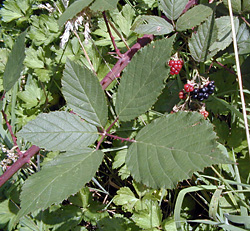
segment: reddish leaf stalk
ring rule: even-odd
[[[17,139],[14,134],[12,130],[12,128],[8,121],[7,116],[3,110],[1,111],[7,126],[12,138],[14,145],[14,146],[18,147],[16,148],[19,155],[20,157],[22,154],[17,144]]]
[[[182,13],[183,14],[184,13],[190,8],[194,5],[198,4],[198,0],[189,0],[189,1],[186,6]]]
[[[102,12],[104,19],[105,23],[110,37],[116,53],[121,59],[123,56],[123,55],[118,48],[115,42],[115,40],[114,36],[113,36],[109,26],[105,11],[103,11],[103,14]]]
[[[246,17],[241,16],[242,20],[249,26],[247,27],[250,27],[250,23],[244,18]]]
[[[106,133],[105,135],[112,138],[113,139],[118,139],[122,141],[125,141],[132,142],[132,143],[137,141],[133,140],[132,140],[128,138],[124,138],[113,135]]]
[[[135,53],[140,49],[151,42],[153,39],[153,35],[144,35],[143,37],[139,38],[138,37],[137,43],[132,46],[126,53],[124,53],[122,58],[120,58],[110,72],[104,77],[100,83],[102,85],[102,89],[104,90],[111,84],[114,79],[120,76],[120,74],[122,71],[128,64],[131,60]]]
[[[236,73],[232,70],[227,67],[218,61],[216,60],[213,61],[215,62],[220,66],[222,67],[229,72],[234,75],[236,75]]]
[[[23,155],[24,156],[19,157],[19,158],[15,163],[11,165],[11,167],[6,170],[3,175],[0,176],[0,187],[9,179],[21,168],[27,163],[29,163],[29,162],[31,158],[32,157],[39,152],[40,148],[34,145],[26,151]]]
[[[5,97],[5,90],[0,100],[0,101],[4,101],[3,100]]]

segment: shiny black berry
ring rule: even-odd
[[[215,89],[216,88],[213,87],[209,88],[209,89],[207,93],[210,94],[210,95],[214,93]]]
[[[193,94],[192,97],[194,99],[198,99],[198,95],[197,94]]]
[[[202,93],[203,92],[204,93],[208,91],[209,89],[206,87],[204,87],[200,89]]]
[[[198,94],[199,90],[198,88],[194,88],[193,92],[191,93],[195,95],[196,94]]]
[[[203,99],[208,99],[209,95],[207,92],[205,93],[204,93],[203,97],[205,98]]]
[[[214,84],[212,82],[208,82],[210,83],[206,86],[209,88],[214,87]]]

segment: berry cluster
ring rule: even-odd
[[[214,93],[215,88],[214,81],[210,81],[208,84],[203,87],[199,88],[194,88],[192,92],[191,90],[191,96],[193,99],[197,99],[199,101],[203,101],[203,100],[208,98],[209,96],[210,95]]]
[[[172,75],[179,74],[180,71],[183,65],[183,60],[179,59],[171,59],[168,64],[169,64],[170,68],[171,66],[170,73]]]

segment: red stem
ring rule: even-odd
[[[102,85],[102,89],[104,90],[111,84],[114,79],[120,76],[120,74],[122,71],[128,64],[131,60],[135,53],[140,49],[151,42],[153,39],[153,35],[144,35],[143,37],[139,38],[138,39],[137,43],[132,46],[126,53],[124,53],[122,58],[120,58],[110,72],[104,77],[100,83]]]
[[[0,176],[0,187],[9,179],[21,168],[24,164],[29,163],[29,162],[31,158],[32,157],[39,152],[40,148],[34,145],[26,151],[23,155],[24,156],[19,157],[19,158],[15,163],[11,165],[11,167],[6,170],[3,175]]]
[[[22,154],[22,153],[19,148],[17,144],[17,139],[14,134],[12,130],[12,128],[8,121],[7,116],[3,110],[1,111],[7,126],[12,138],[14,145],[14,146],[18,147],[16,148],[19,155],[20,157]]]

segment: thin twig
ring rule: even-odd
[[[90,59],[84,47],[78,34],[74,29],[73,32],[77,38],[83,51],[86,58],[94,74],[97,76],[97,73],[95,72],[93,64],[92,64]]]
[[[127,48],[127,49],[131,49],[130,48],[125,39],[119,32],[110,20],[107,18],[107,20],[110,25],[115,32],[118,36],[123,42]]]
[[[250,23],[244,18],[246,17],[241,16],[242,20],[250,27]]]
[[[214,59],[213,61],[215,62],[226,70],[232,74],[237,76],[237,74],[232,70],[227,67],[218,61]]]
[[[103,16],[108,32],[108,33],[110,37],[116,53],[121,59],[123,56],[123,55],[118,48],[115,42],[115,40],[114,36],[113,36],[111,31],[109,25],[106,15],[105,11],[102,12]]]
[[[7,126],[12,138],[14,145],[14,146],[18,147],[16,148],[19,155],[19,156],[23,155],[19,148],[17,144],[17,139],[14,134],[12,130],[12,128],[7,118],[7,116],[3,110],[1,110],[3,116]]]
[[[248,126],[248,122],[247,118],[245,102],[243,90],[242,78],[240,66],[239,56],[238,51],[236,34],[235,29],[233,16],[231,0],[228,0],[228,5],[231,22],[233,39],[234,50],[235,54],[235,58],[237,70],[238,80],[240,92],[242,106],[242,110],[243,114],[245,127],[247,140],[248,144],[248,148],[249,154],[250,156],[250,138]]]
[[[0,100],[0,101],[4,101],[3,100],[5,97],[5,92],[6,94],[5,90]]]

